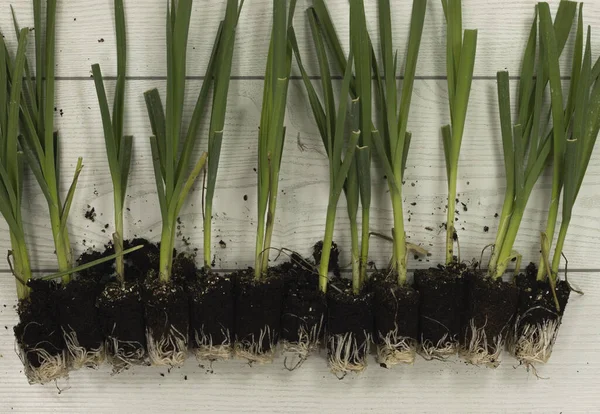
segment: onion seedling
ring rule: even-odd
[[[203,113],[216,72],[219,68],[219,59],[228,59],[221,54],[224,43],[222,25],[218,30],[211,55],[190,123],[186,131],[182,125],[186,76],[187,43],[193,0],[181,0],[171,3],[167,10],[167,84],[166,115],[158,90],[152,89],[144,93],[153,135],[150,139],[157,192],[162,221],[158,281],[151,277],[147,281],[153,293],[152,300],[146,303],[147,334],[148,350],[151,362],[158,365],[182,365],[186,357],[188,336],[188,300],[183,288],[172,281],[174,244],[178,215],[194,183],[204,167],[208,156],[205,152],[199,157],[190,172],[191,159]],[[222,86],[213,101],[209,146],[220,147],[223,131],[220,126],[225,112]],[[185,135],[181,149],[181,137]],[[229,16],[232,9],[228,8]]]
[[[442,127],[442,134],[448,184],[448,195],[446,229],[446,265],[450,265],[455,261],[454,254],[454,241],[457,233],[454,226],[455,216],[458,170],[459,156],[463,137],[473,75],[477,41],[477,30],[462,30],[462,9],[461,0],[442,0],[443,7],[447,25],[446,54],[448,93],[451,122]],[[457,256],[459,262],[460,251]]]
[[[347,204],[347,210],[350,223],[352,267],[352,290],[355,295],[359,294],[366,279],[369,245],[369,226],[371,191],[370,165],[371,159],[370,145],[372,140],[371,104],[372,86],[372,48],[367,30],[363,0],[351,0],[350,5],[350,42],[353,49],[355,73],[350,85],[350,93],[352,97],[362,97],[358,102],[358,128],[361,132],[354,161],[350,166],[344,188]],[[325,42],[333,55],[335,66],[341,73],[345,73],[348,63],[329,13],[323,0],[315,0],[314,5],[310,10],[316,16],[321,28]],[[358,220],[359,199],[361,210],[361,236],[359,239]]]
[[[263,96],[258,139],[257,213],[258,212],[254,270],[242,271],[237,274],[237,287],[235,299],[235,325],[236,351],[237,355],[250,361],[266,362],[271,360],[274,354],[274,349],[279,337],[284,284],[280,273],[269,271],[269,257],[275,220],[278,193],[279,175],[286,132],[285,121],[286,105],[293,53],[288,40],[297,1],[273,0],[272,7],[272,22],[263,88]]]
[[[117,74],[112,119],[108,104],[101,70],[98,64],[91,65],[101,114],[108,162],[113,186],[113,194],[115,231],[113,235],[113,244],[115,253],[121,253],[123,249],[124,232],[123,227],[123,212],[127,189],[127,185],[131,161],[133,136],[123,135],[124,123],[124,112],[126,69],[126,33],[123,0],[115,0],[114,4],[115,12],[116,39],[117,47]],[[116,261],[116,274],[119,281],[123,286],[125,280],[124,257],[120,256]]]
[[[284,125],[287,95],[291,68],[292,51],[288,44],[288,27],[291,26],[297,0],[291,0],[288,10],[287,1],[273,0],[273,24],[269,46],[265,76],[263,98],[258,140],[258,184],[257,188],[258,212],[254,276],[257,281],[264,280],[267,275],[278,193],[279,175],[286,132]]]
[[[543,272],[528,288],[533,291],[528,295],[529,300],[520,307],[511,348],[519,360],[527,364],[547,362],[550,357],[571,289],[567,282],[558,280],[558,271],[575,202],[579,193],[600,129],[600,58],[592,67],[591,30],[588,26],[586,42],[584,47],[583,3],[580,5],[571,72],[571,77],[566,107],[563,100],[559,61],[562,40],[557,30],[552,30],[552,21],[548,3],[538,3],[542,47],[547,51],[545,58],[551,91],[551,110],[554,129],[553,138],[554,171],[552,197],[557,196],[562,192],[562,219],[551,263],[549,258],[553,232],[556,225],[557,215],[553,199],[549,212],[547,233],[542,233],[542,250]],[[557,15],[554,24],[555,29],[559,23]],[[576,4],[569,5],[574,9]]]
[[[457,237],[454,225],[455,215],[459,156],[465,128],[466,117],[472,82],[477,40],[477,30],[462,30],[462,9],[461,0],[441,0],[447,27],[446,36],[446,61],[450,124],[443,126],[441,130],[446,169],[448,194],[447,206],[445,267],[416,270],[414,274],[415,285],[420,295],[419,338],[423,355],[427,358],[444,358],[456,352],[461,328],[461,314],[465,294],[463,274],[467,266],[460,262],[460,252],[454,255],[454,242]]]
[[[373,295],[363,289],[367,274],[369,243],[369,224],[371,193],[370,175],[372,130],[371,114],[372,78],[372,48],[366,25],[364,5],[362,0],[350,0],[350,45],[352,61],[346,59],[327,8],[323,0],[316,0],[308,15],[316,18],[322,37],[321,43],[326,44],[332,53],[335,66],[349,83],[348,88],[353,101],[350,120],[351,128],[351,140],[359,136],[353,159],[343,158],[350,161],[343,189],[346,197],[348,215],[350,222],[352,267],[352,283],[341,279],[336,281],[336,289],[330,291],[328,304],[329,364],[334,372],[363,371],[366,367],[366,357],[370,346],[373,321],[371,305]],[[323,290],[327,282],[328,248],[324,246],[321,261],[320,282]],[[359,199],[361,210],[361,237],[359,240],[358,219]],[[352,70],[354,65],[354,78],[347,79]],[[339,132],[340,127],[336,126],[335,132]],[[319,54],[326,54],[323,49]],[[332,161],[339,163],[339,158]]]
[[[512,122],[508,73],[504,71],[497,74],[499,106],[506,179],[506,190],[497,234],[487,272],[493,278],[501,278],[512,260],[517,260],[517,273],[521,260],[521,255],[512,249],[514,244],[528,200],[535,184],[551,157],[554,171],[561,170],[562,158],[556,156],[556,151],[560,151],[561,146],[557,144],[565,138],[564,116],[557,112],[552,126],[549,117],[544,114],[544,96],[549,79],[547,62],[550,52],[541,40],[541,26],[539,36],[537,22],[539,10],[538,5],[523,58],[518,91],[518,113],[514,126]],[[562,0],[557,11],[554,26],[555,50],[557,62],[565,47],[576,11],[576,3]],[[553,194],[560,190],[554,183]],[[556,85],[550,84],[550,88],[556,92]],[[536,50],[538,55],[536,64]]]
[[[358,128],[359,120],[359,98],[353,99],[349,108],[348,103],[353,64],[352,45],[341,87],[338,106],[336,106],[330,64],[314,9],[310,8],[307,12],[314,44],[317,53],[323,93],[323,99],[319,97],[303,64],[293,28],[289,29],[289,40],[295,55],[302,77],[314,118],[320,133],[329,164],[329,195],[325,228],[318,273],[318,286],[322,295],[317,296],[323,301],[311,300],[314,293],[305,293],[308,310],[304,313],[312,315],[312,308],[319,309],[319,305],[324,303],[327,291],[331,249],[333,244],[333,235],[338,202],[347,180],[349,171],[355,160],[354,156],[360,136]],[[311,320],[305,315],[297,332],[298,343],[287,347],[289,349],[295,349],[301,361],[307,358],[309,350],[317,347],[321,334],[322,322],[325,316],[322,308],[321,313]],[[349,129],[347,123],[351,124]]]
[[[373,132],[373,140],[387,177],[393,211],[393,250],[390,274],[396,274],[396,282],[381,280],[375,288],[375,319],[379,362],[388,366],[403,362],[412,363],[415,355],[418,332],[418,293],[407,285],[407,261],[409,250],[404,229],[402,185],[412,134],[408,131],[408,120],[421,38],[423,30],[426,7],[426,0],[413,0],[411,20],[401,99],[398,103],[397,68],[397,53],[393,48],[389,0],[379,0],[379,21],[383,75],[382,79],[378,67],[376,72],[382,128]]]
[[[18,32],[18,46],[16,56],[13,63],[4,42],[4,36],[0,33],[0,199],[0,212],[5,219],[9,227],[11,246],[10,254],[13,259],[12,269],[17,285],[17,296],[20,301],[26,300],[30,294],[27,284],[32,275],[28,249],[26,244],[24,226],[21,208],[23,191],[24,157],[18,147],[19,125],[19,111],[25,62],[25,54],[29,29],[25,28]]]

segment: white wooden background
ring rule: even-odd
[[[363,375],[339,381],[328,372],[322,355],[314,357],[293,374],[283,369],[281,357],[269,366],[249,367],[239,360],[215,364],[212,372],[189,359],[184,368],[171,371],[139,367],[115,377],[108,370],[72,372],[70,380],[60,382],[61,394],[54,385],[28,387],[13,346],[12,326],[16,323],[14,283],[4,262],[0,262],[0,412],[110,412],[123,411],[170,412],[178,410],[269,412],[405,411],[414,412],[600,412],[600,196],[600,154],[596,154],[590,165],[571,225],[564,253],[569,259],[570,280],[585,291],[585,296],[571,299],[551,363],[538,368],[539,379],[507,356],[498,370],[470,367],[457,360],[434,362],[417,361],[414,366],[383,370],[374,363]],[[57,18],[56,123],[62,138],[63,177],[71,177],[77,156],[83,156],[85,165],[71,213],[70,233],[77,252],[106,243],[112,230],[112,193],[90,64],[100,63],[105,76],[114,76],[116,69],[112,0],[88,1],[59,1]],[[495,71],[505,69],[518,76],[520,59],[533,14],[535,0],[463,0],[464,26],[479,29],[478,53],[466,131],[460,160],[459,197],[469,211],[460,211],[458,226],[463,258],[478,257],[483,246],[493,242],[504,191],[504,182],[496,94]],[[239,24],[226,130],[215,201],[213,249],[220,269],[242,268],[252,263],[255,228],[256,135],[260,112],[262,83],[270,26],[271,0],[247,0]],[[407,231],[411,241],[429,249],[432,255],[421,262],[411,261],[410,268],[432,266],[443,259],[444,235],[439,226],[445,221],[445,176],[440,126],[448,121],[445,70],[445,31],[441,3],[429,0],[410,119],[413,138],[405,184]],[[126,237],[140,236],[158,241],[160,229],[148,139],[150,132],[142,92],[152,87],[165,88],[165,0],[125,1],[128,32],[128,68],[126,132],[136,137],[126,216]],[[308,254],[312,244],[322,236],[327,198],[327,164],[300,79],[291,81],[287,115],[288,139],[285,148],[274,244]],[[224,0],[195,0],[188,52],[188,117],[198,90],[219,19],[224,14]],[[56,268],[44,199],[31,180],[24,206],[35,269],[45,271]],[[552,177],[546,173],[534,191],[515,246],[524,255],[524,261],[537,260],[539,233],[544,227]],[[372,230],[388,232],[391,226],[391,210],[381,169],[374,169]],[[182,232],[195,248],[202,245],[200,188],[198,184],[182,214]],[[8,3],[14,6],[22,27],[33,23],[30,0],[6,0],[0,6],[0,26],[10,46],[15,43]],[[318,75],[304,11],[312,0],[299,0],[294,24],[309,72]],[[403,56],[407,36],[411,1],[393,0],[394,43]],[[590,0],[585,6],[585,23],[593,25],[594,57],[600,54],[600,2]],[[347,0],[327,0],[341,38],[347,44]],[[335,238],[343,251],[342,262],[347,263],[349,238],[344,204],[341,200]],[[372,240],[371,257],[380,267],[386,265],[391,249],[386,242]],[[369,26],[376,31],[376,1],[366,2]],[[85,219],[84,213],[92,206],[97,212],[95,223]],[[9,249],[7,237],[0,239],[0,252]],[[111,97],[115,81],[109,80],[106,86]],[[2,234],[6,234],[6,224],[0,224]]]

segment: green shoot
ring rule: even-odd
[[[207,70],[196,104],[181,150],[182,123],[185,87],[187,44],[192,5],[193,0],[180,0],[169,5],[167,12],[167,85],[166,116],[158,90],[154,88],[144,93],[153,135],[150,140],[153,157],[154,172],[162,220],[162,226],[160,250],[159,279],[164,283],[168,283],[171,279],[176,226],[177,217],[196,179],[201,172],[207,159],[207,152],[201,155],[190,172],[190,161],[204,109],[217,64],[217,57],[221,44],[221,29],[217,33]],[[211,133],[220,136],[212,139],[220,140],[223,132],[218,130]]]
[[[406,283],[407,263],[408,252],[404,227],[402,191],[402,182],[411,139],[411,134],[407,130],[409,113],[419,49],[423,28],[426,9],[426,0],[414,0],[413,5],[407,55],[405,66],[403,86],[400,103],[398,103],[396,78],[397,66],[397,55],[393,50],[389,0],[379,0],[379,21],[384,80],[379,75],[377,70],[377,82],[381,115],[383,122],[382,133],[374,130],[373,139],[375,146],[387,175],[394,216],[393,239],[393,262],[392,267],[397,273],[399,285]]]
[[[325,294],[328,285],[329,261],[338,202],[345,184],[351,165],[354,161],[354,156],[360,133],[358,129],[358,98],[352,101],[350,118],[352,123],[350,135],[346,142],[346,133],[347,103],[352,75],[353,58],[351,50],[341,88],[339,104],[336,115],[336,107],[329,63],[322,35],[318,27],[317,19],[313,9],[308,9],[308,16],[313,40],[317,54],[320,71],[323,94],[323,103],[319,98],[306,71],[302,62],[293,28],[289,28],[289,40],[295,55],[306,88],[314,118],[317,125],[328,157],[330,186],[324,238],[319,270],[319,289]]]
[[[451,264],[454,260],[455,215],[458,169],[458,164],[471,88],[476,51],[477,37],[477,30],[465,30],[463,37],[462,22],[462,11],[461,0],[442,0],[443,7],[447,25],[447,71],[449,103],[451,120],[450,124],[442,127],[442,134],[448,184],[448,195],[446,228],[447,232],[446,243],[446,264]]]
[[[21,104],[21,113],[22,133],[20,144],[26,159],[47,201],[50,215],[50,220],[59,271],[65,271],[72,268],[72,254],[67,227],[67,220],[80,173],[82,168],[82,158],[78,159],[71,185],[64,200],[60,198],[59,161],[60,142],[58,132],[54,131],[55,61],[55,38],[56,0],[47,0],[46,9],[45,30],[42,26],[42,2],[33,0],[35,31],[35,52],[36,74],[34,82],[29,70],[29,65],[25,63],[25,79]],[[20,30],[13,13],[13,17],[16,31]],[[62,278],[65,283],[71,279],[68,274]]]
[[[102,118],[107,156],[113,185],[115,231],[113,235],[114,250],[116,254],[122,253],[124,236],[123,225],[123,212],[126,195],[128,178],[131,160],[133,136],[123,136],[124,103],[126,72],[126,36],[123,0],[114,0],[117,47],[117,78],[113,108],[112,121],[106,95],[101,70],[98,64],[91,65]],[[118,280],[123,284],[125,280],[123,255],[116,258],[116,273]]]
[[[225,18],[221,23],[222,30],[216,66],[214,73],[215,83],[210,126],[208,140],[207,175],[204,205],[204,248],[203,252],[205,269],[210,269],[211,263],[211,245],[212,211],[216,180],[220,156],[227,104],[227,99],[229,88],[236,31],[239,15],[243,6],[243,0],[238,8],[238,0],[228,0]]]
[[[29,29],[25,28],[18,32],[18,44],[16,56],[13,63],[4,42],[4,37],[0,32],[0,212],[5,219],[9,227],[13,260],[14,265],[12,269],[17,282],[17,293],[19,301],[27,298],[29,294],[27,283],[31,276],[31,268],[28,250],[26,245],[24,227],[21,210],[24,163],[23,155],[18,148],[19,120],[19,111],[25,62],[25,54]]]
[[[563,185],[562,210],[562,219],[551,265],[551,269],[547,272],[551,286],[555,287],[560,262],[568,229],[572,216],[573,207],[579,193],[600,129],[600,81],[597,73],[592,72],[591,39],[591,30],[588,26],[585,49],[583,53],[583,32],[582,3],[580,7],[570,90],[564,122],[569,126],[566,130],[566,139],[563,143],[565,147],[563,152],[564,156],[560,179]],[[552,104],[552,111],[563,113],[563,101],[553,97]],[[541,20],[547,23],[549,19],[549,10],[544,6],[540,6]],[[545,42],[552,44],[552,35],[545,32]],[[555,84],[560,88],[560,78],[554,80]],[[549,64],[557,68],[557,59]],[[550,82],[552,83],[555,75],[551,75]],[[596,63],[600,62],[599,58]]]
[[[361,246],[359,264],[359,279],[353,278],[353,290],[356,295],[366,279],[369,247],[370,224],[371,186],[371,131],[372,93],[372,49],[367,27],[363,0],[350,0],[350,40],[351,48],[355,53],[355,69],[356,93],[359,98],[359,120],[358,127],[360,131],[359,148],[357,149],[355,162],[349,168],[357,170],[351,174],[358,177],[358,192],[360,196],[361,210]],[[351,218],[355,220],[356,214]]]
[[[511,260],[521,258],[513,248],[526,206],[534,186],[544,169],[553,151],[553,145],[563,132],[565,127],[551,128],[549,116],[543,116],[544,94],[550,78],[547,61],[550,59],[556,62],[552,71],[554,77],[558,68],[558,58],[564,49],[576,10],[576,3],[564,1],[559,5],[553,29],[551,21],[543,23],[540,15],[540,34],[538,38],[538,14],[541,14],[540,5],[536,9],[536,13],[524,54],[518,90],[518,118],[516,124],[512,124],[509,84],[509,76],[507,72],[498,72],[498,95],[505,167],[507,183],[503,207],[493,252],[488,268],[488,275],[498,278],[503,275]],[[544,30],[551,32],[555,36],[553,51],[548,48],[548,43],[543,41]],[[553,125],[562,125],[561,120],[557,118]],[[552,90],[556,86],[551,84]]]
[[[287,1],[273,0],[273,23],[267,61],[264,85],[262,109],[258,139],[258,184],[257,188],[258,202],[258,219],[255,258],[255,280],[261,280],[267,274],[278,192],[279,175],[286,130],[284,123],[289,80],[291,70],[292,50],[288,42],[288,28],[291,27],[296,4],[296,0],[291,1],[288,9]]]

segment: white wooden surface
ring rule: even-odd
[[[53,385],[28,387],[13,349],[12,327],[16,322],[14,285],[4,261],[0,262],[0,412],[105,412],[126,411],[171,412],[177,410],[272,412],[326,411],[431,412],[549,412],[600,411],[600,254],[600,154],[593,158],[575,210],[565,250],[572,272],[570,280],[587,292],[570,303],[551,363],[539,369],[540,380],[509,358],[495,371],[466,366],[457,360],[442,363],[419,360],[414,366],[385,371],[374,364],[361,376],[340,381],[328,373],[322,356],[315,356],[295,373],[285,371],[280,358],[271,365],[250,367],[239,361],[216,364],[211,374],[190,359],[184,368],[168,372],[153,368],[137,368],[115,377],[107,370],[74,372],[68,382],[60,382],[61,395]],[[70,231],[77,252],[106,243],[112,230],[112,195],[95,92],[90,76],[90,64],[99,62],[106,77],[116,74],[112,0],[82,1],[59,2],[57,26],[57,123],[63,142],[63,177],[71,177],[76,158],[83,155],[85,166],[71,214]],[[468,207],[457,216],[462,258],[478,257],[482,247],[493,241],[504,190],[504,183],[496,97],[495,72],[506,68],[518,76],[521,54],[533,14],[534,0],[464,0],[464,27],[479,29],[478,57],[460,167],[459,198]],[[213,249],[220,269],[238,268],[252,264],[255,223],[255,148],[265,56],[270,26],[270,0],[247,0],[239,27],[225,139],[215,201]],[[411,260],[410,267],[426,267],[442,260],[444,235],[439,226],[445,221],[445,176],[439,127],[449,119],[446,95],[443,14],[438,0],[429,1],[410,119],[413,140],[405,183],[407,230],[410,240],[429,249],[432,255],[421,262]],[[156,86],[165,91],[164,23],[166,2],[162,0],[126,1],[129,46],[126,131],[135,136],[135,151],[126,212],[127,237],[140,236],[158,240],[160,228],[148,142],[149,128],[142,92]],[[285,148],[274,244],[308,254],[313,243],[322,237],[327,195],[327,164],[300,79],[291,81],[287,115],[288,139]],[[189,109],[197,92],[224,2],[213,0],[195,0],[188,51]],[[30,246],[38,271],[56,267],[45,204],[33,181],[25,187],[29,195],[24,207],[30,234]],[[547,173],[534,191],[516,245],[526,261],[537,260],[539,231],[544,228],[551,181]],[[391,212],[382,171],[375,168],[372,217],[373,231],[388,232],[391,226]],[[199,184],[182,214],[182,233],[197,248],[202,242]],[[411,1],[393,0],[394,42],[403,55],[408,29]],[[309,71],[317,75],[304,10],[312,1],[299,0],[295,26]],[[586,23],[593,25],[594,55],[600,54],[600,2],[588,1],[585,6]],[[341,37],[347,42],[347,0],[327,0]],[[342,199],[335,237],[344,253],[342,262],[347,262],[349,238]],[[386,265],[391,250],[387,242],[373,239],[371,257],[379,267]],[[11,0],[22,26],[33,24],[30,0]],[[11,45],[14,40],[7,0],[0,5],[0,27]],[[370,28],[376,29],[376,1],[366,1]],[[97,212],[95,223],[82,216],[92,206]],[[1,238],[0,251],[8,250],[7,238]],[[115,82],[108,80],[107,89],[110,95]],[[6,235],[6,224],[0,223],[0,231]]]

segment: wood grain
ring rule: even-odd
[[[57,77],[87,77],[91,75],[90,64],[101,63],[106,75],[116,75],[116,58],[112,0],[94,1],[58,2],[57,19]],[[533,18],[536,0],[471,0],[464,4],[464,28],[479,28],[475,76],[494,77],[497,70],[509,69],[512,75],[518,75],[523,50]],[[139,77],[166,76],[165,29],[166,4],[165,0],[125,0],[125,9],[127,21],[129,75]],[[270,31],[271,0],[248,0],[241,15],[238,31],[233,69],[233,76],[258,77],[263,75]],[[225,2],[212,0],[195,0],[189,40],[188,63],[188,75],[203,76],[219,21],[224,16]],[[441,2],[432,0],[428,4],[417,76],[438,77],[445,75],[445,27]],[[299,44],[311,74],[318,75],[305,9],[312,4],[312,0],[299,0],[294,20]],[[412,1],[406,0],[392,2],[393,41],[402,58],[404,54],[408,35]],[[0,5],[0,29],[8,35],[9,45],[15,41],[8,4],[14,5],[21,26],[33,25],[31,0],[13,0]],[[326,0],[343,45],[347,46],[349,37],[348,0]],[[367,20],[374,42],[374,47],[378,48],[377,2],[366,1]],[[600,2],[585,2],[586,23],[598,22],[600,18]],[[598,45],[600,32],[592,31],[592,40]],[[559,0],[550,2],[553,14]]]

